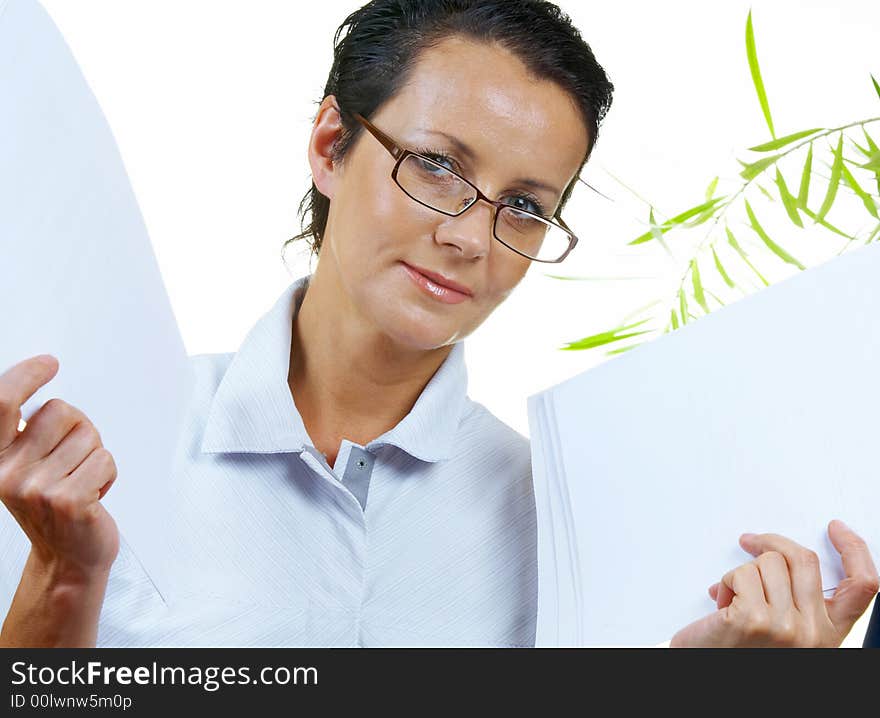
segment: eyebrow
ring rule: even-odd
[[[431,134],[442,136],[455,146],[457,150],[468,157],[471,161],[475,161],[477,157],[476,152],[468,145],[453,135],[437,130],[422,128],[421,131]],[[547,191],[557,196],[561,195],[561,191],[554,187],[541,181],[530,178],[519,178],[514,183],[535,189]]]

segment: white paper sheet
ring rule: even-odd
[[[867,539],[876,563],[880,563],[880,442],[877,438],[877,417],[880,404],[880,245],[853,251],[746,298],[711,315],[528,398],[533,467],[539,527],[539,601],[537,646],[654,645],[669,639],[677,629],[715,609],[706,589],[728,570],[753,558],[737,545],[741,532],[770,532],[783,534],[819,553],[826,596],[843,576],[840,559],[827,537],[827,521],[839,517]]]
[[[164,566],[168,554],[165,513],[170,464],[179,433],[179,422],[193,382],[189,364],[147,233],[110,128],[65,42],[46,11],[35,0],[0,0],[0,305],[4,324],[0,330],[0,372],[35,354],[50,353],[60,359],[59,373],[22,408],[25,421],[51,397],[59,397],[84,411],[98,429],[117,463],[118,479],[103,501],[164,598],[169,599]],[[1,507],[3,582],[18,578],[29,543],[5,507]]]

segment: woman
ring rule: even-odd
[[[308,145],[313,185],[303,202],[312,219],[304,234],[319,258],[315,273],[295,281],[248,335],[237,354],[192,357],[198,379],[176,460],[169,514],[161,529],[174,532],[172,594],[159,594],[99,501],[117,477],[113,461],[87,417],[62,401],[48,401],[19,434],[20,405],[57,372],[57,361],[34,357],[0,377],[0,495],[32,545],[2,632],[3,645],[533,645],[536,607],[536,527],[527,441],[467,396],[462,343],[516,287],[534,260],[561,261],[577,241],[560,215],[611,101],[612,86],[581,37],[554,5],[536,0],[375,0],[349,16],[337,33],[334,61]],[[877,590],[876,570],[862,541],[839,522],[831,522],[830,537],[842,554],[848,577],[829,602],[824,600],[814,554],[778,535],[744,536],[743,546],[757,556],[710,588],[719,610],[677,633],[672,645],[838,645]]]

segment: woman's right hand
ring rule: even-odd
[[[0,376],[0,498],[32,542],[31,556],[60,583],[86,583],[93,577],[106,576],[119,551],[119,533],[115,521],[100,502],[118,475],[111,452],[104,448],[99,433],[84,413],[60,399],[50,399],[28,421],[23,431],[18,431],[22,405],[58,372],[58,360],[48,354],[21,361]]]

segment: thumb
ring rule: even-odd
[[[833,544],[841,556],[845,577],[838,585],[832,597],[826,600],[826,608],[830,619],[840,633],[847,633],[856,621],[864,612],[878,591],[878,574],[867,545],[862,538],[839,520],[830,522],[828,533]]]
[[[33,395],[56,375],[59,367],[59,361],[52,355],[39,355],[22,361],[0,374],[0,451],[7,449],[17,437],[18,429],[22,416],[20,408]]]

